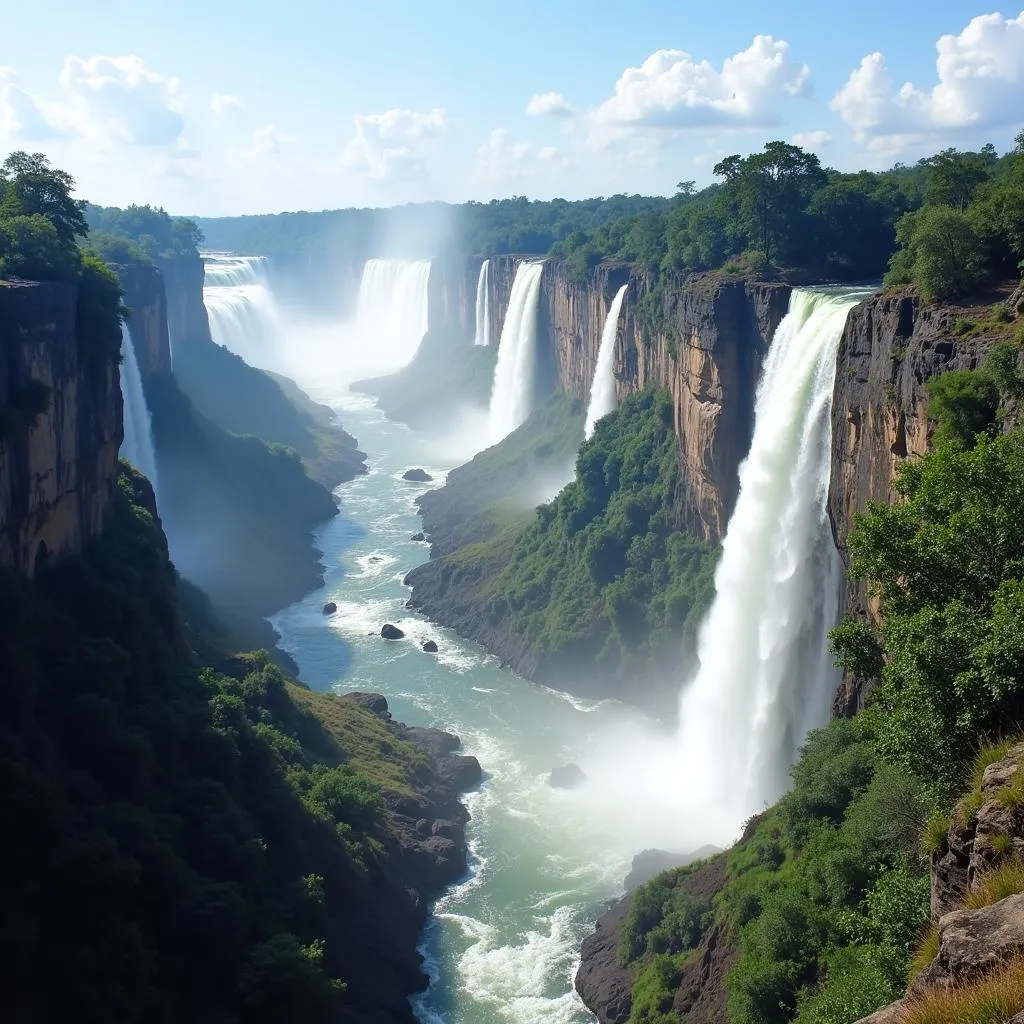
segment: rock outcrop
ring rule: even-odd
[[[865,509],[870,501],[890,503],[896,498],[893,488],[896,468],[905,458],[923,455],[930,439],[924,384],[931,377],[950,370],[975,368],[983,351],[978,342],[958,338],[954,325],[960,310],[929,305],[909,293],[882,293],[859,304],[850,312],[838,353],[832,414],[833,448],[829,508],[837,546],[846,564],[849,560],[847,541],[854,514]],[[863,583],[846,578],[841,611],[857,616],[877,616],[877,607],[871,606]],[[867,692],[865,682],[847,678],[836,696],[835,711],[851,715],[861,707]]]
[[[36,284],[0,284],[0,412],[5,413],[0,422],[0,564],[31,575],[50,558],[80,551],[85,541],[99,534],[114,495],[123,427],[117,363],[83,358],[84,340],[76,335],[76,286],[58,283]],[[19,411],[34,388],[45,396],[45,411],[34,417],[23,417]]]
[[[787,312],[791,287],[786,284],[723,279],[720,275],[664,274],[659,282],[635,265],[611,262],[599,265],[580,279],[564,261],[547,261],[543,272],[538,323],[538,386],[541,393],[558,389],[587,401],[592,384],[601,336],[611,302],[623,283],[629,286],[622,312],[614,363],[619,398],[646,387],[664,388],[671,392],[684,486],[679,498],[685,524],[696,536],[717,541],[723,534],[738,493],[738,468],[748,449],[752,433],[755,395],[761,364],[774,332]],[[520,256],[492,257],[490,279],[492,337],[498,338]]]
[[[428,916],[430,902],[446,886],[464,876],[469,866],[465,830],[470,815],[459,799],[460,794],[480,783],[481,770],[476,758],[454,753],[461,745],[459,738],[439,730],[406,726],[393,720],[385,697],[379,694],[355,693],[344,695],[384,721],[396,739],[412,742],[426,754],[425,764],[418,770],[410,792],[385,792],[385,848],[363,890],[352,893],[353,905],[338,926],[352,958],[345,1019],[361,1024],[391,1021],[400,1024],[415,1024],[407,996],[426,987],[429,979],[422,969],[423,958],[417,949]]]
[[[163,275],[155,265],[114,265],[124,293],[124,302],[129,311],[127,322],[132,335],[141,374],[145,378],[158,373],[171,372],[171,356],[169,336],[167,299]]]
[[[205,274],[204,265],[200,256],[182,255],[167,259],[157,259],[157,265],[164,277],[165,285],[170,348],[172,355],[177,346],[207,343],[211,341],[209,322],[203,299],[203,289]]]

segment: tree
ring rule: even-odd
[[[917,285],[927,299],[944,300],[959,298],[977,284],[984,268],[984,255],[982,242],[967,216],[947,206],[931,205],[903,216],[897,224],[897,240],[903,248],[895,254],[891,263],[892,274],[886,278],[889,283],[898,283],[906,277]]]
[[[696,182],[693,180],[687,180],[677,183],[676,197],[681,198],[688,199],[693,197],[696,193]]]
[[[805,211],[815,191],[826,183],[827,177],[816,156],[788,143],[775,141],[767,144],[764,151],[745,158],[735,155],[726,158],[715,166],[714,173],[725,179],[724,198],[726,203],[734,204],[748,236],[767,261],[771,262],[777,256],[792,251],[803,234]]]
[[[929,169],[926,202],[949,206],[961,213],[965,210],[980,185],[988,179],[997,161],[996,151],[990,143],[979,152],[962,152],[950,147],[933,156],[920,161],[921,165]]]
[[[0,218],[39,215],[44,217],[52,224],[61,243],[71,245],[77,236],[85,236],[89,230],[85,217],[85,203],[71,197],[76,183],[68,172],[52,169],[48,159],[41,153],[29,154],[19,151],[10,154],[0,167],[0,180],[3,184]]]
[[[39,213],[29,215],[19,215],[0,219],[0,277],[13,276],[36,280],[73,280],[78,269],[75,248],[63,243],[51,221]]]

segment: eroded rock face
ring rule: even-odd
[[[628,284],[619,327],[614,365],[619,399],[646,387],[666,388],[672,396],[683,483],[680,499],[687,528],[707,540],[720,540],[738,494],[738,466],[747,453],[752,433],[755,391],[762,361],[774,332],[788,310],[790,285],[726,280],[714,276],[663,274],[661,291],[644,271],[628,264],[611,262],[599,265],[581,280],[573,275],[567,263],[547,261],[542,277],[538,329],[538,388],[543,394],[557,388],[586,401],[589,396],[601,337],[609,307],[621,285]],[[491,259],[491,290],[492,336],[498,338],[516,268],[523,257],[503,256]],[[656,331],[636,313],[639,302],[661,304]]]
[[[850,562],[847,541],[855,513],[865,510],[870,501],[892,503],[896,497],[893,487],[896,469],[907,458],[923,455],[930,439],[924,384],[931,377],[950,370],[975,368],[982,355],[976,343],[958,338],[954,329],[957,310],[926,305],[910,294],[882,293],[858,305],[850,312],[839,350],[832,414],[833,446],[829,509],[837,546],[846,565]],[[877,617],[878,607],[869,601],[863,583],[846,578],[841,611],[857,616]],[[836,696],[835,712],[851,715],[863,706],[870,682],[847,678]]]
[[[80,358],[75,324],[76,290],[73,284],[50,283],[0,286],[0,406],[16,402],[21,389],[35,380],[49,389],[49,406],[30,429],[17,429],[0,436],[0,564],[33,575],[37,567],[62,555],[80,551],[86,541],[100,533],[115,492],[119,449],[123,430],[117,364],[84,363]]]
[[[119,265],[114,268],[124,291],[124,301],[129,310],[128,324],[133,340],[141,374],[145,378],[154,374],[172,372],[168,323],[167,301],[163,277],[157,266]]]

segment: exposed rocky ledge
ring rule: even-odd
[[[80,358],[81,342],[76,333],[76,287],[69,283],[0,284],[0,408],[17,409],[19,396],[34,385],[46,387],[47,407],[32,426],[18,426],[0,434],[0,563],[30,575],[47,558],[80,551],[84,542],[100,533],[115,490],[122,425],[117,363],[86,363]]]
[[[429,984],[417,947],[429,914],[429,903],[446,886],[459,880],[468,870],[465,826],[470,816],[458,796],[480,783],[482,772],[477,758],[456,753],[462,745],[458,737],[438,729],[407,726],[393,720],[384,695],[352,692],[343,698],[357,703],[382,720],[397,739],[413,743],[428,755],[427,765],[412,779],[412,792],[383,794],[387,814],[385,846],[366,891],[355,894],[347,928],[351,929],[347,945],[359,952],[351,967],[345,1018],[353,1024],[416,1024],[407,997]]]
[[[630,1017],[635,973],[619,961],[619,939],[635,894],[634,890],[615,902],[597,922],[594,932],[582,943],[581,962],[575,980],[576,991],[602,1024],[626,1024]],[[672,1009],[681,1019],[702,1024],[728,1024],[724,978],[739,955],[735,943],[721,925],[715,923],[704,934],[694,954],[684,965]],[[713,857],[690,874],[681,884],[694,895],[708,902],[726,881],[727,859],[721,854]],[[634,858],[629,878],[634,879],[646,874],[653,853],[664,863],[670,857],[679,867],[702,856],[701,851],[685,857],[673,857],[660,851],[646,851]]]

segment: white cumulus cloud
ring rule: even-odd
[[[0,68],[0,137],[27,142],[40,142],[59,137],[64,133],[41,106],[34,96],[22,88],[14,81],[16,74],[8,68]]]
[[[997,13],[975,16],[958,35],[944,35],[937,41],[936,84],[926,90],[908,81],[897,88],[883,53],[877,52],[865,56],[829,104],[853,130],[856,139],[880,150],[898,150],[913,141],[951,130],[999,128],[1024,122],[1024,11],[1014,20]]]
[[[682,50],[666,49],[656,51],[639,67],[626,68],[615,85],[614,95],[599,105],[592,115],[597,123],[630,128],[689,129],[716,126],[768,126],[778,122],[780,105],[787,99],[807,94],[809,87],[810,67],[791,60],[788,42],[759,34],[748,48],[726,59],[720,70],[707,60],[698,60]]]
[[[180,84],[177,78],[162,75],[149,69],[141,58],[129,55],[116,57],[96,56],[86,59],[66,57],[59,79],[64,95],[58,114],[60,121],[71,131],[96,141],[145,146],[163,146],[175,143],[184,129]]]
[[[210,105],[211,110],[216,114],[223,114],[239,110],[243,107],[241,101],[238,97],[228,94],[215,94],[211,96]]]
[[[413,180],[425,177],[427,173],[426,163],[421,148],[422,141],[442,136],[447,126],[447,115],[444,109],[438,108],[425,112],[397,108],[377,114],[356,114],[354,118],[355,134],[347,143],[342,154],[342,167],[375,180]]]
[[[540,94],[535,94],[527,104],[526,113],[533,116],[571,117],[574,113],[574,109],[561,93],[551,91]]]
[[[813,152],[819,151],[829,146],[833,141],[833,134],[821,129],[794,133],[790,140],[792,144]]]

